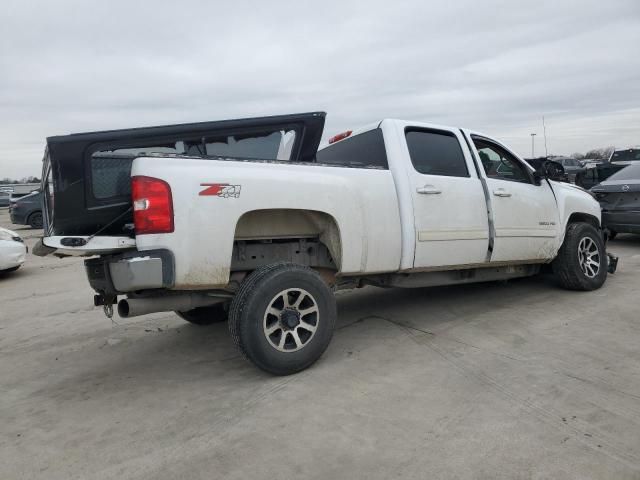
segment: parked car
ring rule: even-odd
[[[43,197],[41,191],[35,191],[33,192],[11,201],[10,210],[10,217],[13,224],[29,225],[33,228],[42,228],[43,224],[42,205],[42,199]]]
[[[585,168],[590,168],[596,165],[600,164],[605,163],[602,159],[590,158],[585,158],[580,160],[579,160]]]
[[[0,191],[0,207],[8,207],[10,204],[10,194],[11,193],[7,192]]]
[[[258,367],[275,374],[290,374],[311,366],[322,354],[330,342],[337,314],[334,290],[371,285],[382,287],[417,287],[497,280],[534,275],[549,263],[561,286],[575,290],[600,289],[616,262],[607,260],[598,202],[581,188],[547,178],[545,171],[535,171],[500,141],[467,129],[388,119],[334,137],[326,147],[318,150],[326,114],[316,113],[80,134],[48,138],[43,177],[45,233],[36,253],[94,256],[84,262],[89,282],[98,295],[93,299],[109,316],[119,296],[118,311],[123,318],[161,311],[174,311],[191,323],[205,324],[228,319],[231,335],[240,351]],[[145,150],[132,159],[121,154],[133,152],[136,145]],[[186,154],[166,153],[167,147]]]
[[[0,227],[0,273],[8,273],[16,270],[24,263],[27,251],[27,249],[22,239],[16,232]]]
[[[577,175],[574,183],[586,189],[589,189],[605,180],[615,173],[626,167],[625,165],[615,164],[604,162],[600,162],[600,163],[588,165],[586,169]]]
[[[619,233],[629,233],[640,234],[640,161],[629,165],[612,175],[606,180],[591,189],[602,207],[602,219],[603,225],[608,231],[609,238],[613,239]]]
[[[610,163],[627,164],[633,162],[640,161],[640,147],[631,147],[633,148],[619,149],[613,151],[609,160]]]
[[[571,183],[575,183],[576,177],[581,173],[585,171],[585,165],[579,160],[569,157],[556,156],[548,158],[559,163],[563,166],[565,172],[568,178]]]

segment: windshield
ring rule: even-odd
[[[621,150],[614,152],[611,158],[611,162],[628,161],[640,161],[640,149],[634,148],[633,149]]]
[[[640,163],[636,164],[629,165],[621,170],[610,176],[606,181],[621,180],[640,180]]]

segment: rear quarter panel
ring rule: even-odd
[[[341,273],[350,274],[395,271],[399,268],[401,235],[397,198],[391,173],[387,170],[350,168],[268,162],[250,162],[203,159],[139,158],[133,160],[132,175],[145,175],[162,179],[169,183],[172,190],[175,228],[172,234],[137,235],[136,242],[139,250],[162,248],[171,249],[175,258],[175,289],[194,289],[224,286],[228,283],[235,230],[241,216],[250,211],[266,209],[299,209],[323,212],[332,216],[338,225],[341,242]],[[201,195],[209,186],[202,184],[228,184],[229,188],[221,189],[221,195]]]

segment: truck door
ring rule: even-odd
[[[411,163],[407,168],[412,196],[416,240],[415,245],[414,268],[419,269],[434,267],[453,266],[485,263],[487,259],[489,232],[486,202],[482,184],[478,176],[468,149],[459,131],[443,128],[419,128],[411,126],[405,128],[404,133]]]
[[[540,185],[536,185],[531,169],[503,146],[485,137],[470,135],[485,175],[489,194],[495,232],[491,262],[542,260],[551,259],[556,252],[559,224],[559,215],[553,191],[546,181],[542,181]]]

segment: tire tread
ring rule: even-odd
[[[249,298],[259,284],[276,272],[283,271],[304,271],[316,276],[319,281],[324,282],[318,273],[310,267],[289,262],[280,262],[262,266],[253,271],[242,283],[234,297],[229,308],[228,323],[229,331],[235,345],[245,359],[256,365],[258,368],[277,375],[284,375],[295,373],[289,369],[285,370],[281,370],[270,365],[267,365],[250,353],[243,341],[243,337],[241,333],[241,324],[244,317],[244,311],[247,306]],[[310,360],[294,371],[299,371],[303,370],[315,362],[318,358],[310,358]],[[334,324],[328,325],[333,331]],[[326,350],[328,343],[322,351]]]
[[[562,287],[571,290],[584,291],[593,290],[600,287],[602,283],[598,284],[590,281],[582,275],[578,259],[573,248],[575,242],[580,235],[580,230],[591,229],[595,236],[599,241],[601,249],[601,269],[604,269],[606,279],[606,254],[601,236],[599,236],[597,230],[591,225],[586,223],[576,222],[568,225],[564,241],[556,257],[552,263],[553,271]]]

